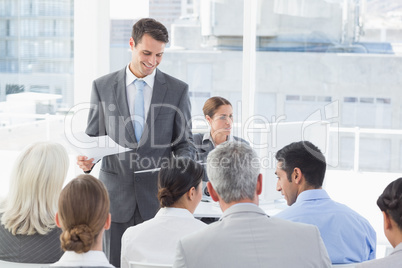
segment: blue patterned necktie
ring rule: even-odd
[[[139,142],[143,132],[145,120],[144,121],[145,116],[144,107],[144,95],[143,90],[146,83],[145,81],[136,79],[134,83],[136,87],[137,91],[135,95],[134,110],[134,129],[137,142]]]

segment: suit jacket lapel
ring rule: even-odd
[[[129,134],[127,138],[127,134],[125,138],[131,139],[132,144],[133,143],[137,143],[135,137],[133,125],[130,118],[130,114],[129,107],[127,101],[127,95],[125,82],[126,76],[126,68],[123,69],[117,73],[114,86],[114,95],[116,99],[115,103],[120,114],[125,121],[125,126],[126,130]]]

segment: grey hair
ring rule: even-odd
[[[15,235],[31,235],[37,233],[42,235],[46,234],[56,227],[54,219],[57,208],[57,204],[60,193],[67,174],[69,163],[69,158],[66,150],[61,144],[50,142],[37,142],[27,147],[19,156],[16,161],[12,172],[9,191],[6,199],[0,204],[1,222],[8,231]]]
[[[240,142],[225,142],[209,153],[207,160],[207,175],[214,189],[225,203],[229,203],[246,199],[253,199],[255,195],[256,186],[260,168],[257,154],[248,144]]]

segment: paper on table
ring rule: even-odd
[[[71,133],[71,135],[66,135],[66,138],[71,148],[76,151],[80,155],[87,156],[89,160],[90,158],[94,158],[93,164],[97,162],[105,156],[110,155],[117,154],[132,150],[132,149],[123,147],[118,144],[108,136],[104,136],[90,137],[86,133],[82,132],[75,133]]]

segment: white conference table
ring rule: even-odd
[[[220,218],[222,214],[221,208],[220,207],[218,203],[213,201],[201,201],[197,207],[194,213],[194,217],[199,218],[207,217],[210,218]],[[259,207],[264,210],[267,214],[267,215],[272,216],[278,213],[287,207],[286,203],[284,200],[278,201],[274,201],[276,202],[270,201],[260,200],[259,203]]]

